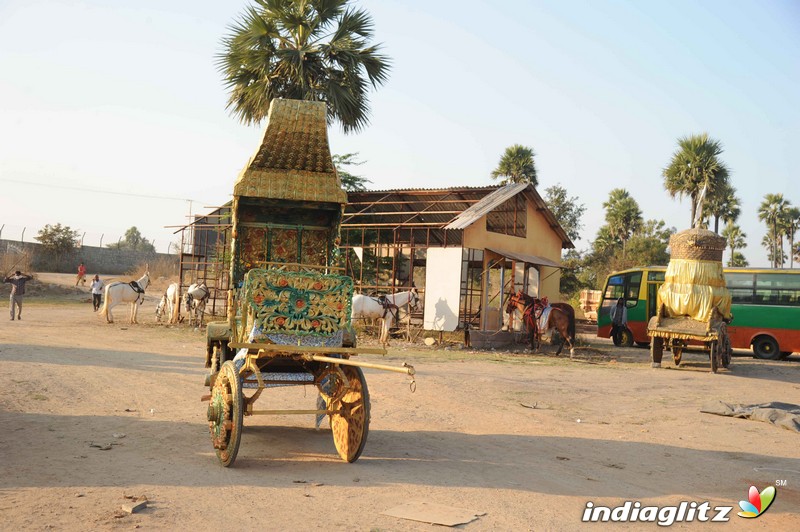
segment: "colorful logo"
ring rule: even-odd
[[[750,486],[748,495],[749,501],[740,500],[739,505],[743,511],[738,513],[739,516],[745,518],[756,518],[765,512],[774,501],[776,494],[776,489],[773,485],[767,487],[759,493],[758,489],[754,486]]]

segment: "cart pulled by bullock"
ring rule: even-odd
[[[689,344],[702,345],[709,356],[711,370],[714,374],[721,368],[728,368],[731,362],[731,345],[726,326],[732,320],[730,295],[723,275],[722,254],[725,247],[725,239],[710,230],[695,228],[674,234],[670,239],[671,258],[665,275],[665,281],[658,289],[656,314],[649,321],[647,331],[651,339],[652,367],[660,367],[664,349],[671,350],[676,367],[681,364],[683,351]]]
[[[232,245],[227,321],[208,323],[206,364],[209,369],[208,419],[212,443],[221,464],[230,467],[237,458],[244,418],[256,415],[306,414],[329,418],[335,446],[342,459],[352,463],[362,454],[368,433],[370,417],[369,394],[362,367],[407,374],[413,390],[415,369],[406,363],[401,367],[352,360],[358,354],[386,354],[383,348],[358,348],[351,322],[353,280],[343,274],[338,253],[340,222],[347,199],[332,163],[327,137],[325,103],[276,99],[271,103],[266,131],[262,143],[235,182],[231,209]],[[315,409],[279,410],[255,409],[255,403],[266,389],[283,386],[315,386],[320,395]]]

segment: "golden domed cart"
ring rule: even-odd
[[[337,250],[342,213],[347,200],[332,162],[327,136],[325,103],[275,99],[271,103],[266,131],[261,145],[235,181],[231,211],[232,232],[231,289],[228,294],[227,321],[208,323],[206,366],[211,369],[206,382],[209,387],[207,415],[213,447],[222,466],[232,466],[237,456],[245,416],[303,414],[329,418],[335,446],[342,459],[352,463],[360,456],[367,438],[370,418],[369,392],[361,367],[404,373],[413,379],[415,369],[407,364],[397,367],[351,360],[360,353],[385,354],[384,348],[357,348],[350,322],[353,280],[342,274]],[[320,394],[316,409],[288,410],[256,410],[254,404],[265,389],[282,386],[315,386]]]
[[[695,228],[676,233],[670,239],[671,258],[665,276],[665,281],[658,290],[656,315],[649,321],[647,331],[651,339],[652,367],[660,367],[664,349],[671,350],[676,367],[681,364],[683,350],[691,343],[703,345],[710,358],[711,371],[715,373],[720,367],[726,368],[730,366],[732,349],[727,332],[727,324],[732,320],[731,309],[731,298],[723,275],[722,254],[725,247],[725,239],[710,230]]]

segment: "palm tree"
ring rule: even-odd
[[[641,227],[643,222],[641,210],[636,202],[625,189],[612,189],[609,195],[609,199],[602,204],[606,211],[605,218],[611,235],[622,242],[623,250],[623,261],[625,258],[625,253],[626,243],[633,233]]]
[[[792,207],[786,210],[786,223],[788,231],[787,234],[790,241],[790,251],[789,255],[790,261],[790,268],[793,268],[793,265],[795,253],[795,237],[797,232],[800,227],[800,208],[796,207]]]
[[[789,207],[789,203],[785,200],[782,194],[777,194],[767,193],[759,207],[759,220],[764,221],[768,228],[768,234],[762,242],[769,250],[769,255],[772,262],[772,266],[776,268],[783,264],[784,255],[782,248],[779,253],[778,247],[779,239],[781,235],[782,223],[785,216],[785,210]]]
[[[538,185],[537,174],[534,161],[535,154],[532,148],[516,144],[507,148],[500,160],[496,169],[492,171],[491,176],[494,179],[505,177],[499,184],[504,185],[511,183],[531,183],[534,187]]]
[[[368,124],[369,104],[368,93],[369,85],[375,88],[387,80],[391,60],[379,53],[380,45],[370,44],[374,25],[367,11],[346,6],[350,0],[254,0],[236,22],[229,26],[229,33],[222,41],[225,51],[217,56],[217,64],[229,93],[227,108],[244,124],[258,123],[266,117],[272,98],[283,98],[326,102],[329,122],[339,121],[345,133],[358,132]]]
[[[725,238],[728,246],[731,252],[731,257],[728,264],[730,266],[734,266],[734,258],[737,254],[737,249],[744,249],[746,246],[746,240],[747,235],[743,232],[739,226],[732,222],[728,222],[723,230],[721,235]]]
[[[729,183],[726,182],[718,188],[714,194],[706,195],[703,210],[708,218],[714,217],[714,232],[719,233],[719,225],[720,219],[725,223],[737,222],[736,221],[741,213],[740,201],[736,194],[736,189]]]
[[[719,158],[723,150],[720,142],[709,138],[707,132],[697,135],[691,135],[678,139],[678,149],[674,152],[669,165],[663,171],[664,185],[671,197],[681,197],[685,195],[691,197],[691,227],[696,227],[698,220],[697,211],[704,206],[703,196],[713,196],[728,180],[729,173],[727,168]]]

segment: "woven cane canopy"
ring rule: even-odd
[[[658,291],[658,300],[663,306],[667,317],[679,317],[686,316],[708,324],[716,315],[726,319],[731,316],[731,297],[726,286],[721,259],[725,244],[725,239],[711,231],[703,229],[689,229],[673,235],[670,239],[671,258],[665,276],[665,281]]]
[[[327,134],[326,104],[322,102],[278,99],[273,99],[270,105],[266,130],[261,144],[254,155],[238,177],[234,186],[234,196],[238,196],[345,204],[348,200],[332,162]]]

